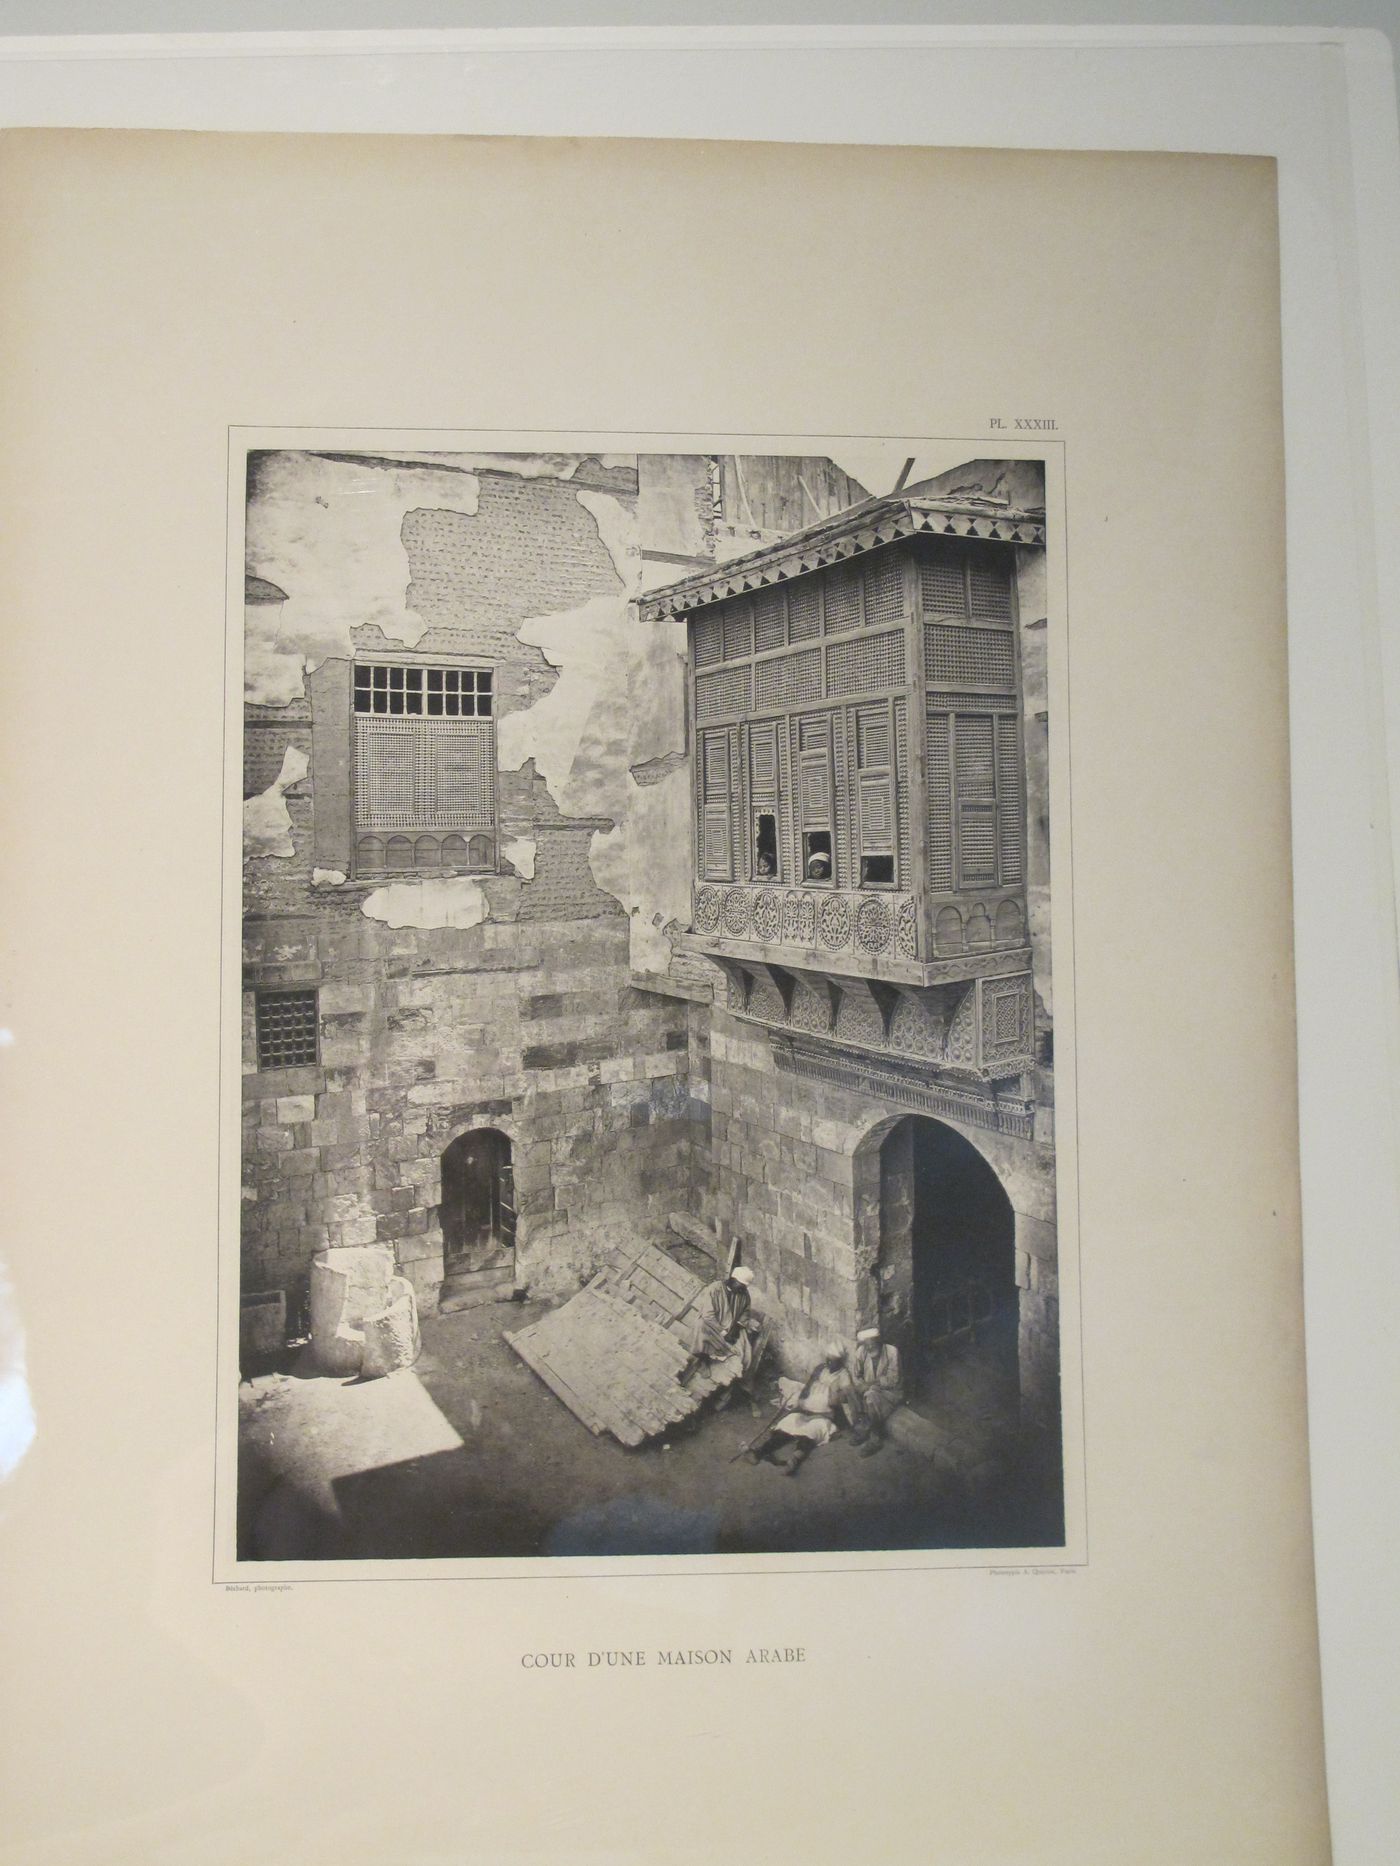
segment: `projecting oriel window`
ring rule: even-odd
[[[436,717],[491,718],[493,706],[493,678],[491,670],[364,663],[356,665],[354,677],[354,710],[358,713]]]
[[[317,990],[257,991],[255,999],[257,1056],[259,1071],[316,1064],[318,1057]]]

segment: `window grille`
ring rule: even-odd
[[[820,592],[816,578],[806,576],[789,586],[789,640],[795,642],[812,639],[820,633],[821,624]]]
[[[825,588],[825,624],[827,634],[846,632],[857,627],[860,622],[860,588],[859,573],[851,567],[831,572],[828,576]]]
[[[926,674],[929,681],[988,688],[1010,693],[1014,685],[1014,653],[1012,635],[1009,631],[926,623],[924,631]]]
[[[258,991],[255,1000],[257,1055],[259,1070],[314,1065],[318,1059],[318,995],[315,989],[279,991]]]
[[[867,626],[886,625],[902,621],[905,613],[903,559],[897,555],[878,558],[865,572],[865,622]]]
[[[905,677],[905,654],[903,633],[893,631],[883,635],[865,636],[849,641],[833,644],[827,648],[827,692],[833,696],[874,690],[903,684]]]
[[[962,561],[943,558],[931,559],[922,559],[920,563],[920,579],[922,603],[925,615],[966,615],[966,588]]]
[[[696,677],[695,685],[697,718],[701,723],[727,716],[740,714],[750,710],[750,668],[745,666],[729,669],[722,669]]]
[[[731,660],[753,654],[751,605],[746,600],[726,606],[722,612],[724,655],[725,660]]]
[[[970,613],[973,617],[1012,621],[1009,574],[1004,566],[993,563],[979,563],[974,561],[969,568]]]
[[[712,612],[697,618],[694,631],[695,658],[697,667],[711,666],[722,660],[724,648],[722,616]]]
[[[355,785],[357,830],[444,830],[454,828],[494,829],[494,732],[492,722],[476,720],[429,721],[358,716],[355,721]]]
[[[493,676],[491,670],[357,663],[354,671],[353,704],[356,714],[486,718],[493,714]]]
[[[758,664],[755,669],[755,700],[758,707],[764,710],[802,704],[821,699],[821,650],[817,648]]]
[[[754,600],[754,651],[760,653],[781,647],[785,644],[786,635],[785,596],[781,587],[761,592]]]

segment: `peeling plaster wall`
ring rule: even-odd
[[[279,858],[246,863],[244,1276],[248,1287],[296,1289],[314,1251],[329,1244],[389,1241],[423,1301],[431,1306],[443,1274],[439,1159],[450,1138],[473,1125],[499,1126],[512,1138],[520,1217],[517,1275],[536,1289],[566,1291],[589,1273],[598,1247],[664,1229],[666,1213],[686,1197],[692,1158],[685,1005],[632,989],[628,956],[626,832],[629,602],[638,584],[634,463],[606,457],[534,459],[518,474],[502,458],[454,457],[455,473],[425,457],[372,464],[299,455],[268,456],[259,467],[248,529],[250,574],[287,594],[251,605],[250,676],[267,759],[285,732],[277,783],[252,801]],[[315,852],[327,822],[348,836],[351,776],[345,750],[351,657],[385,644],[488,657],[495,670],[500,874],[361,882]],[[258,1071],[255,991],[312,985],[319,991],[320,1057],[315,1067]],[[310,781],[289,785],[292,740],[314,708],[330,735],[320,751],[313,721]]]
[[[290,858],[295,854],[291,818],[285,794],[306,777],[310,759],[305,751],[289,744],[285,748],[279,774],[266,791],[245,801],[243,811],[243,830],[245,854],[250,857]]]

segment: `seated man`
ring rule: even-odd
[[[846,1365],[846,1352],[842,1343],[833,1340],[824,1350],[822,1358],[804,1381],[783,1377],[778,1382],[779,1392],[789,1408],[747,1450],[748,1461],[755,1463],[766,1457],[793,1478],[815,1446],[828,1443],[838,1432],[838,1416],[852,1401],[853,1391]]]
[[[902,1377],[899,1354],[895,1345],[883,1342],[879,1328],[874,1326],[859,1330],[852,1372],[853,1406],[851,1414],[852,1439],[864,1457],[877,1452],[884,1441],[886,1421],[903,1402]]]
[[[687,1384],[701,1366],[729,1359],[738,1353],[740,1376],[748,1372],[753,1352],[753,1339],[746,1325],[751,1305],[749,1287],[753,1281],[753,1272],[746,1265],[736,1265],[725,1278],[716,1278],[699,1293],[692,1308],[687,1342],[690,1358],[678,1377],[681,1384]]]

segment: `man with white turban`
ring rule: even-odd
[[[724,1278],[717,1278],[703,1288],[692,1307],[687,1344],[691,1357],[679,1377],[682,1385],[690,1380],[701,1365],[727,1360],[738,1353],[740,1378],[749,1371],[754,1349],[753,1339],[746,1325],[751,1305],[749,1287],[754,1279],[754,1272],[745,1265],[735,1265]]]
[[[851,1371],[854,1402],[851,1412],[852,1438],[864,1457],[877,1452],[884,1440],[886,1422],[903,1401],[902,1374],[898,1350],[893,1344],[883,1342],[879,1328],[871,1326],[857,1332],[855,1355]]]
[[[852,1384],[846,1365],[846,1349],[840,1341],[832,1341],[825,1347],[821,1358],[803,1382],[787,1377],[778,1379],[780,1398],[790,1406],[748,1450],[747,1457],[754,1464],[766,1457],[789,1476],[795,1477],[805,1459],[819,1445],[827,1444],[839,1431],[838,1417],[852,1401]]]

